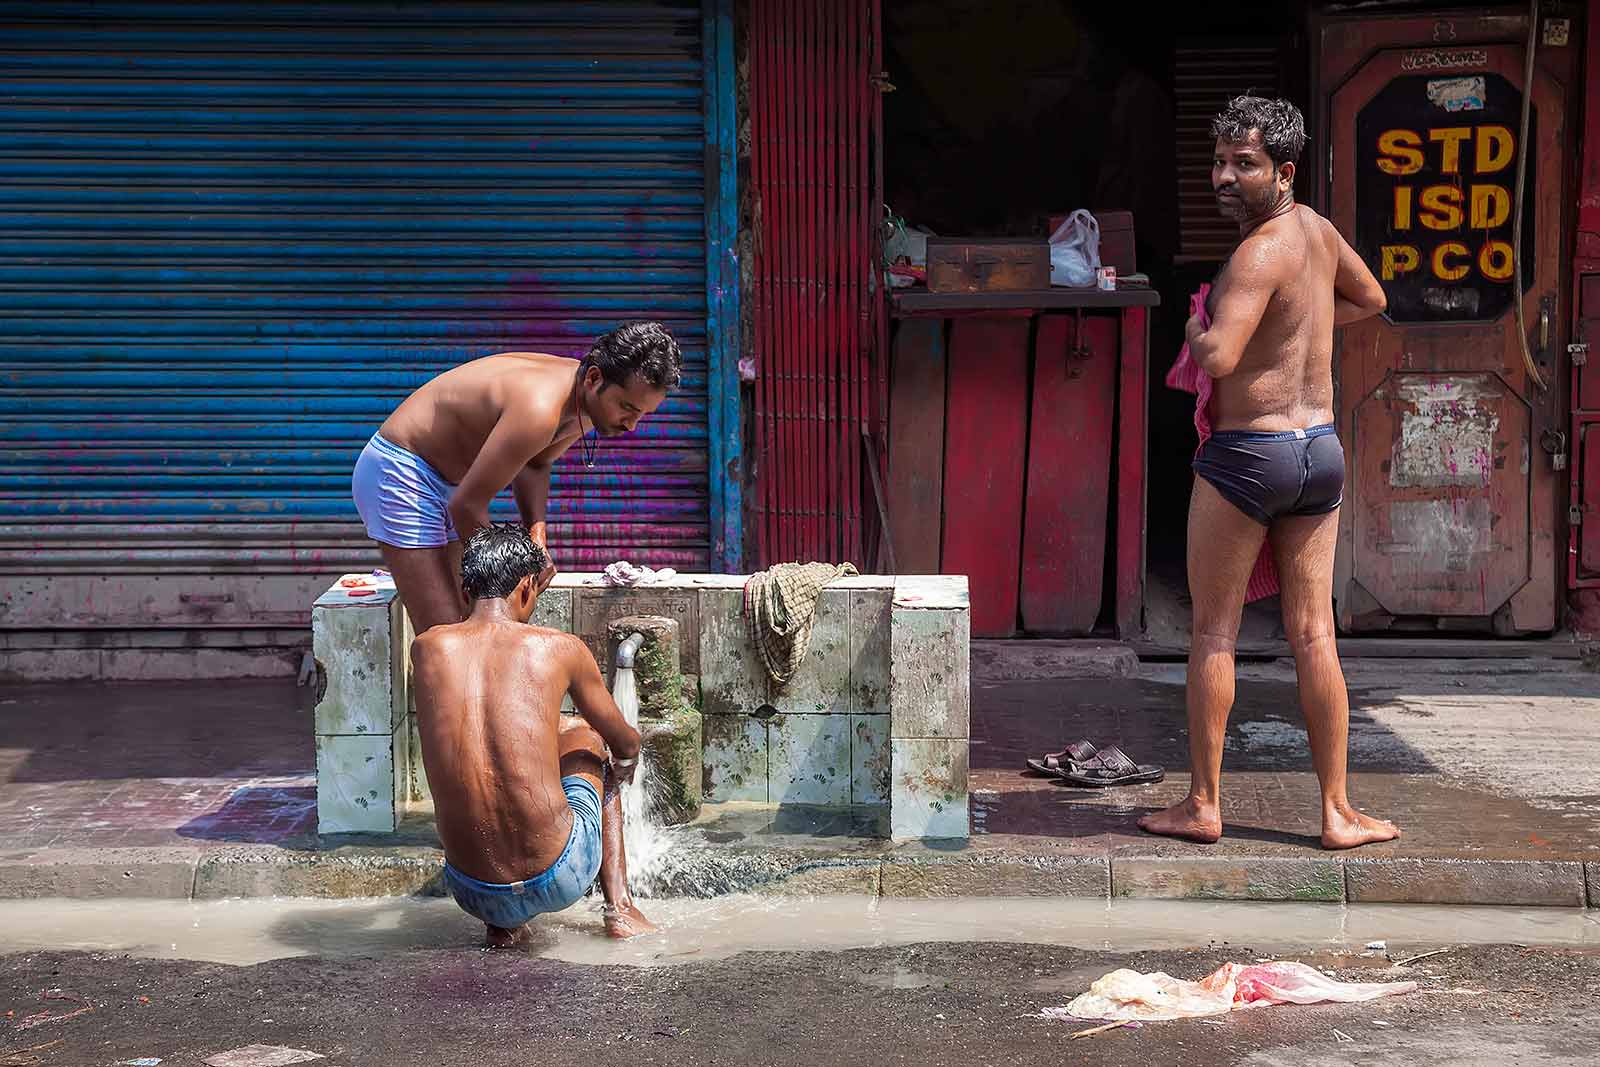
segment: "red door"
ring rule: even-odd
[[[1539,55],[1528,136],[1520,284],[1514,278],[1513,217],[1522,110],[1524,51],[1515,19],[1426,19],[1331,22],[1322,27],[1322,74],[1333,163],[1328,194],[1331,216],[1383,283],[1390,302],[1386,315],[1342,330],[1335,357],[1340,429],[1347,451],[1348,477],[1335,590],[1341,626],[1348,631],[1381,631],[1402,622],[1433,628],[1490,628],[1501,634],[1548,631],[1557,625],[1558,472],[1549,431],[1564,430],[1557,375],[1565,348],[1561,252],[1565,223],[1567,55]],[[1519,341],[1514,302],[1523,303],[1529,355]]]

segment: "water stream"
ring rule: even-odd
[[[673,843],[667,829],[657,823],[650,800],[653,772],[647,752],[643,750],[633,783],[622,787],[623,833],[630,888],[635,894],[646,895],[661,879]],[[615,670],[612,688],[613,698],[626,721],[635,729],[639,729],[639,703],[637,681],[633,668],[619,666]]]

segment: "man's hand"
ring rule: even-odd
[[[1191,346],[1195,345],[1199,337],[1206,331],[1206,318],[1200,313],[1195,313],[1190,316],[1186,323],[1185,330],[1186,342]]]
[[[610,762],[612,780],[622,784],[632,784],[639,764],[639,758],[636,754],[632,759],[622,760],[613,755]]]

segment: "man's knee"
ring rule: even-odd
[[[1297,655],[1315,651],[1321,647],[1331,646],[1335,636],[1332,618],[1317,616],[1295,618],[1285,618],[1284,623],[1285,636],[1292,652]]]

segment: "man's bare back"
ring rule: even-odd
[[[585,668],[599,676],[591,655],[577,638],[555,631],[512,622],[485,624],[469,621],[437,627],[418,637],[413,647],[420,739],[440,836],[448,859],[463,872],[487,882],[513,882],[545,870],[559,858],[572,826],[572,816],[561,786],[560,713],[562,698]],[[598,775],[606,752],[597,746],[587,746],[593,757],[592,772]]]
[[[572,388],[576,366],[571,359],[534,352],[508,352],[476,359],[437,376],[415,391],[388,417],[379,430],[385,439],[423,458],[451,483],[461,484],[497,424],[505,417],[545,432],[543,442],[533,441],[532,459],[547,456],[552,460],[565,452],[580,436],[577,418],[562,419]]]
[[[528,919],[572,906],[598,880],[606,903],[605,922],[610,937],[629,937],[655,929],[634,905],[627,884],[620,790],[631,783],[642,740],[615,704],[587,647],[574,636],[528,624],[543,586],[538,577],[547,562],[544,549],[518,524],[494,524],[470,537],[462,555],[462,585],[472,608],[464,622],[437,625],[417,637],[412,650],[420,743],[446,859],[443,881],[461,908],[485,922],[491,946],[515,945],[525,936]],[[559,707],[569,693],[583,721],[563,719]]]

